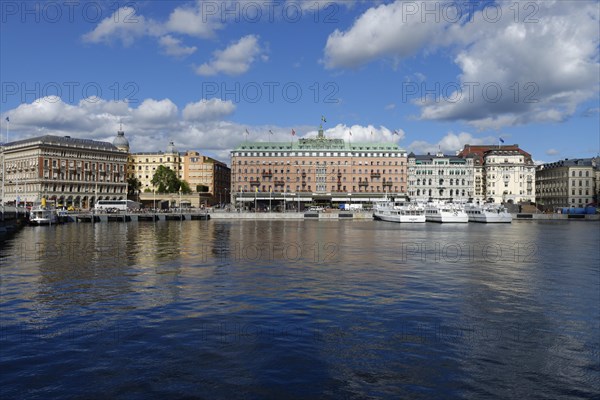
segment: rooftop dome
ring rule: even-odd
[[[119,149],[120,150],[125,151],[129,151],[129,143],[127,139],[124,135],[124,131],[119,130],[121,131],[118,131],[117,135],[113,141],[113,145]]]
[[[167,147],[166,152],[171,154],[173,153],[177,153],[177,150],[175,146],[173,141],[171,141]]]

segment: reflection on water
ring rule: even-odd
[[[161,223],[74,224],[51,227],[26,228],[2,244],[0,274],[0,394],[1,398],[74,396],[89,397],[119,397],[294,398],[343,397],[446,398],[592,398],[599,390],[598,336],[599,326],[599,224],[583,222],[443,225],[431,224],[412,226],[379,222],[259,221],[174,221]]]

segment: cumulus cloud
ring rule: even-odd
[[[376,127],[372,125],[363,126],[361,125],[353,125],[349,126],[344,124],[337,124],[336,126],[324,130],[324,135],[329,138],[335,138],[349,140],[352,142],[396,142],[405,138],[405,133],[402,129],[398,129],[395,131],[399,134],[394,134],[394,130],[383,126]],[[317,130],[310,130],[305,135],[309,137],[317,135]]]
[[[213,53],[213,58],[207,63],[205,63],[196,68],[196,71],[199,75],[210,76],[222,73],[229,75],[239,75],[245,73],[262,51],[258,43],[259,39],[257,35],[248,35],[243,37],[238,41],[231,44],[223,50],[218,50]]]
[[[391,4],[383,4],[370,8],[357,19],[349,30],[345,31],[336,30],[328,37],[324,52],[324,63],[327,68],[355,67],[383,56],[391,56],[397,58],[403,58],[415,54],[426,44],[432,42],[434,37],[442,34],[445,24],[440,22],[424,23],[419,13],[411,14],[406,11],[406,3],[397,1]],[[417,5],[417,2],[410,2]]]
[[[186,6],[179,7],[173,10],[164,26],[169,32],[177,33],[202,38],[209,38],[214,37],[215,31],[222,28],[223,26],[215,15],[202,12],[207,10],[202,5],[201,0],[198,0],[194,7]]]
[[[213,99],[207,100],[203,99],[202,101],[187,104],[183,110],[183,118],[188,121],[205,121],[219,119],[232,114],[235,110],[235,106],[231,100],[223,101],[219,99]]]
[[[457,134],[449,132],[438,141],[433,143],[422,140],[418,140],[411,142],[408,146],[408,150],[418,154],[434,153],[441,151],[447,154],[454,154],[463,148],[465,144],[478,145],[493,144],[497,142],[497,138],[491,136],[483,137],[476,137],[469,133],[465,132],[461,132]]]
[[[361,15],[347,31],[336,30],[329,36],[324,51],[324,59],[326,68],[342,68],[355,67],[377,59],[401,59],[418,54],[428,56],[431,52],[443,50],[453,57],[453,62],[461,71],[456,82],[429,82],[420,74],[409,80],[417,83],[420,91],[433,89],[437,83],[454,85],[445,93],[434,99],[421,96],[413,102],[420,107],[420,118],[426,120],[464,121],[480,130],[527,124],[534,122],[562,122],[574,114],[579,104],[598,97],[600,66],[597,49],[600,44],[598,36],[598,10],[596,2],[583,1],[575,8],[569,3],[557,1],[539,1],[530,3],[535,10],[534,22],[525,22],[526,14],[516,18],[510,2],[499,2],[495,4],[502,12],[500,20],[490,21],[490,14],[485,7],[472,13],[465,13],[455,22],[448,18],[423,18],[423,3],[397,1],[391,4],[374,6]],[[406,11],[411,7],[418,7],[414,15]],[[433,6],[443,7],[443,3],[434,3]],[[445,15],[438,11],[438,17]]]
[[[121,42],[124,46],[129,46],[137,39],[152,32],[155,28],[154,22],[146,19],[142,16],[136,14],[136,9],[126,6],[118,9],[110,16],[101,21],[93,30],[83,35],[83,40],[92,43],[111,43],[116,40]]]
[[[170,35],[166,35],[159,38],[159,44],[163,49],[164,53],[171,56],[179,57],[183,57],[195,53],[198,47],[192,46],[185,46],[181,44],[181,40],[173,37]]]
[[[82,39],[86,42],[111,44],[116,41],[127,47],[142,37],[152,37],[156,39],[164,54],[171,56],[180,57],[194,53],[198,49],[194,46],[187,46],[182,44],[182,39],[173,35],[184,35],[196,38],[213,38],[216,31],[224,26],[219,22],[218,15],[203,15],[204,8],[201,0],[196,3],[175,8],[171,13],[166,21],[162,22],[147,18],[137,13],[136,9],[128,6],[121,7],[110,16],[104,19],[91,31],[83,35]]]

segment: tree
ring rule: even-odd
[[[184,180],[181,180],[180,183],[180,189],[183,194],[188,194],[192,193],[191,187],[190,186],[188,182]]]
[[[173,193],[178,192],[181,184],[177,176],[176,172],[167,167],[160,165],[155,172],[151,181],[154,187],[156,187],[158,192],[163,193]]]
[[[131,178],[127,178],[128,188],[128,196],[132,196],[139,192],[141,188],[141,182],[135,177],[129,177]]]

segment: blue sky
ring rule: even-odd
[[[250,131],[249,140],[290,140],[291,128],[301,137],[314,135],[323,114],[327,117],[326,135],[360,141],[397,141],[402,148],[419,153],[441,149],[451,154],[466,144],[497,143],[499,136],[507,143],[517,143],[538,161],[595,156],[600,151],[599,98],[599,5],[597,1],[448,2],[394,1],[245,1],[179,1],[83,2],[70,6],[61,1],[1,2],[0,61],[2,136],[4,141],[9,117],[9,141],[48,133],[111,141],[121,121],[133,151],[162,150],[173,140],[180,151],[195,149],[229,162],[229,151],[244,140],[244,130]]]

